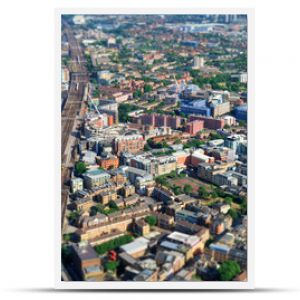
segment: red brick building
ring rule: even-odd
[[[188,123],[187,122],[186,128],[186,132],[187,132],[192,136],[196,135],[197,133],[197,132],[201,131],[204,127],[204,121],[200,120],[195,120],[193,121],[192,121]]]
[[[113,146],[114,148],[115,153],[118,155],[122,152],[136,153],[144,149],[145,142],[142,135],[140,135],[136,134],[136,135],[123,136],[121,137],[115,138]]]
[[[173,129],[175,129],[181,127],[181,122],[182,118],[177,116],[164,115],[156,114],[145,114],[141,116],[138,121],[140,124],[153,126],[156,127],[170,127]]]
[[[117,156],[106,156],[108,157],[103,157],[97,158],[97,162],[101,168],[108,170],[106,169],[117,168],[119,165],[119,160]]]
[[[204,122],[204,128],[216,130],[217,129],[223,128],[225,124],[225,120],[223,119],[218,119],[209,117],[199,116],[190,116],[188,120],[188,122],[191,122],[196,120],[200,120]]]

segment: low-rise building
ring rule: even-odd
[[[106,172],[100,169],[95,169],[93,170],[89,170],[85,173],[83,174],[84,182],[85,186],[89,189],[93,188],[94,187],[102,185],[107,182],[110,178],[110,175]]]
[[[204,128],[204,121],[200,120],[193,120],[195,121],[191,121],[186,124],[186,132],[190,134],[192,136],[194,136],[200,131]]]
[[[174,225],[174,217],[166,214],[158,213],[155,215],[157,219],[157,226],[166,229],[172,229]]]
[[[106,169],[104,170],[118,168],[119,164],[119,160],[117,156],[111,155],[104,155],[100,157],[98,157],[97,156],[96,161],[101,168]]]
[[[106,191],[99,194],[99,199],[101,203],[101,204],[105,205],[109,203],[110,201],[114,201],[117,200],[117,195],[116,191]]]
[[[119,156],[121,152],[127,152],[135,154],[136,153],[142,150],[143,150],[145,142],[142,135],[136,134],[134,135],[126,135],[115,138],[113,144],[115,153]]]
[[[134,258],[137,258],[142,256],[146,253],[147,247],[148,249],[149,240],[146,239],[142,237],[139,237],[132,242],[124,245],[120,247],[120,250],[130,255]]]
[[[82,280],[87,281],[99,281],[103,280],[104,271],[101,266],[101,262],[99,256],[95,251],[90,245],[85,243],[82,243],[78,245],[74,244],[72,247],[73,251],[73,261],[74,267],[77,273],[81,278]]]
[[[150,230],[150,226],[147,222],[146,223],[144,219],[139,219],[134,222],[134,231],[139,235],[143,236],[149,234]]]
[[[84,211],[89,211],[91,207],[95,205],[91,198],[87,197],[88,198],[79,198],[79,197],[75,200],[74,205],[75,203],[75,208],[77,211],[81,211],[86,212]]]
[[[126,197],[125,198],[130,196],[134,194],[135,194],[135,189],[134,185],[126,184],[128,185],[124,185],[121,189],[122,196]]]
[[[231,172],[226,172],[222,174],[218,174],[214,175],[213,174],[212,181],[215,185],[222,186],[237,186],[238,184],[238,180],[237,178],[233,176]]]

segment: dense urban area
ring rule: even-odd
[[[243,15],[63,15],[61,33],[61,252],[61,281],[180,281],[210,281],[247,281],[247,50],[247,17]]]

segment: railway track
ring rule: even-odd
[[[71,167],[74,163],[71,153],[72,149],[75,145],[76,138],[71,134],[76,132],[77,128],[81,121],[80,117],[80,112],[85,105],[84,100],[86,87],[89,80],[84,54],[80,46],[73,33],[67,24],[64,24],[66,37],[69,43],[69,55],[71,59],[71,62],[69,66],[71,80],[67,98],[62,107],[61,116],[61,228],[63,229],[69,193],[69,189],[68,182],[71,176]]]

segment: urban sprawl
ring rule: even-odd
[[[63,15],[61,37],[61,226],[62,233],[61,252],[61,277],[63,281],[200,281],[243,281],[247,281],[247,17],[243,15]]]

